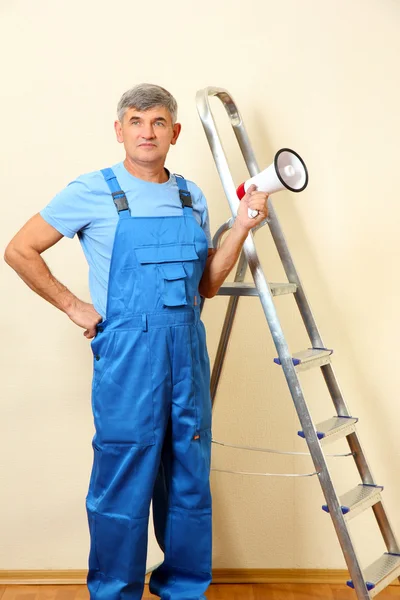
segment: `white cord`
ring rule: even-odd
[[[260,452],[271,453],[282,455],[292,455],[311,456],[310,453],[304,452],[299,452],[281,451],[272,449],[255,447],[247,446],[241,446],[227,443],[215,440],[212,440],[212,443],[226,447]],[[351,452],[346,454],[326,454],[327,457],[346,457],[354,455]]]
[[[233,474],[248,475],[265,476],[288,477],[310,477],[318,474],[318,472],[314,472],[305,474],[291,474],[269,473],[257,473],[245,472],[229,470],[213,468],[212,467],[211,471],[225,473]]]

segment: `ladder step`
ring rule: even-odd
[[[334,350],[322,348],[313,348],[303,351],[294,354],[292,358],[293,363],[296,367],[296,371],[302,371],[307,370],[311,368],[318,367],[322,366],[331,362],[330,357]],[[281,362],[279,358],[275,358],[274,361],[276,364],[281,365]]]
[[[360,484],[355,488],[351,490],[342,496],[340,498],[341,509],[346,521],[348,521],[381,500],[381,494],[383,487],[381,486],[364,484]],[[323,505],[322,509],[329,513],[329,509],[327,505]]]
[[[346,436],[355,431],[355,426],[358,421],[358,418],[348,417],[341,417],[337,416],[320,423],[316,425],[317,438],[321,441],[321,444],[331,442]],[[305,438],[305,435],[303,431],[298,431],[298,436]]]
[[[225,282],[219,290],[217,295],[228,296],[259,296],[258,291],[254,283],[236,282]],[[296,283],[268,283],[273,296],[296,293],[297,288]]]
[[[363,574],[367,589],[370,593],[371,598],[380,592],[396,578],[400,575],[400,555],[397,554],[386,553],[366,569]],[[352,580],[346,582],[348,586],[354,589],[354,585]]]

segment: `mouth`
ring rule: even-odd
[[[149,143],[143,143],[138,145],[140,146],[138,147],[147,147],[151,148],[154,147],[155,149],[156,145],[155,144]]]

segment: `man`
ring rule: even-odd
[[[94,462],[86,501],[91,539],[88,582],[91,600],[140,600],[144,585],[149,507],[153,497],[155,533],[165,556],[163,564],[151,574],[150,591],[164,600],[201,600],[211,580],[211,497],[209,483],[211,444],[211,405],[209,389],[209,367],[204,326],[200,319],[200,295],[209,298],[215,295],[236,262],[249,231],[267,217],[267,195],[252,187],[242,200],[234,225],[217,252],[211,248],[207,203],[196,184],[169,173],[164,166],[168,149],[177,142],[182,127],[177,121],[177,104],[169,92],[158,86],[143,83],[124,93],[119,103],[115,129],[118,142],[125,144],[125,162],[79,177],[56,196],[42,212],[32,217],[8,244],[4,259],[34,291],[65,313],[90,338],[94,357],[92,405],[96,432],[93,440]],[[89,265],[89,283],[93,304],[81,301],[52,275],[40,254],[66,236],[72,238],[77,232]],[[248,218],[248,207],[260,212],[255,219]]]

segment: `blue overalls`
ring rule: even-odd
[[[206,263],[208,248],[206,236],[194,217],[189,193],[184,178],[176,177],[183,208],[181,216],[159,217],[131,217],[127,201],[112,170],[103,171],[119,214],[110,268],[106,319],[98,325],[96,337],[92,341],[94,368],[92,391],[92,406],[96,431],[93,440],[94,462],[86,501],[91,539],[88,579],[91,600],[140,600],[143,592],[146,564],[149,509],[152,497],[156,538],[164,553],[164,562],[151,574],[150,591],[165,600],[201,600],[211,580],[211,498],[209,480],[211,445],[211,403],[209,387],[210,376],[204,326],[200,318],[200,299],[198,287]]]

